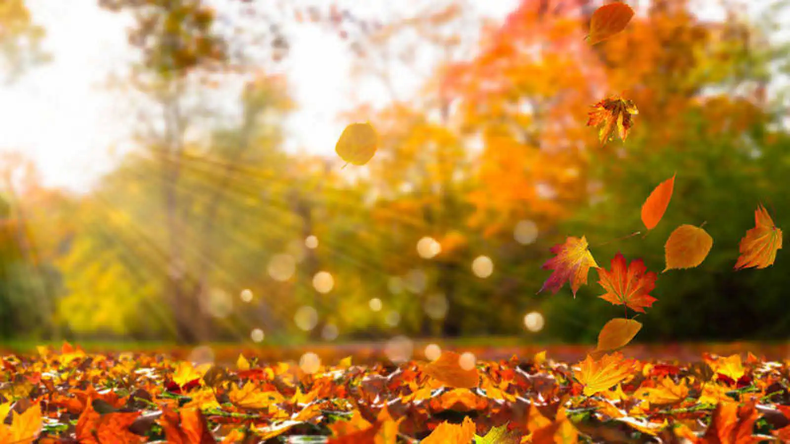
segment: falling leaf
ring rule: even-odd
[[[653,229],[661,220],[668,206],[672,196],[674,187],[675,175],[673,177],[664,181],[656,187],[643,204],[641,211],[641,217],[645,227],[649,230]]]
[[[761,439],[753,436],[753,428],[758,416],[758,412],[751,403],[740,407],[736,402],[723,401],[718,403],[713,413],[711,422],[707,429],[703,438],[705,443],[712,444],[747,444],[760,442]]]
[[[634,11],[625,3],[616,2],[599,7],[592,15],[590,25],[590,33],[588,37],[588,41],[590,45],[594,45],[613,36],[619,32],[623,31],[634,15]]]
[[[767,211],[761,204],[755,212],[755,228],[748,230],[744,238],[741,240],[739,245],[740,255],[735,266],[736,270],[747,268],[754,268],[763,269],[773,264],[778,250],[782,248],[782,233],[781,229],[777,228]]]
[[[427,364],[424,368],[424,372],[433,378],[448,386],[458,388],[474,388],[478,386],[479,380],[479,375],[476,368],[472,368],[468,370],[463,369],[460,365],[460,355],[451,351],[444,351],[437,360]]]
[[[342,133],[336,145],[336,152],[342,159],[349,163],[356,165],[365,165],[374,155],[378,146],[378,135],[373,127],[370,123],[353,123],[347,126]]]
[[[605,352],[615,350],[625,346],[635,337],[642,327],[641,323],[632,319],[616,318],[607,322],[602,329],[598,336],[598,340],[596,352]]]
[[[684,380],[676,384],[673,379],[669,377],[664,377],[656,387],[647,387],[641,388],[633,395],[637,398],[646,400],[652,405],[659,405],[659,406],[675,404],[684,401],[690,392]]]
[[[474,423],[469,417],[465,417],[462,424],[453,424],[446,422],[441,423],[432,433],[421,442],[421,444],[470,444],[474,438],[476,429]]]
[[[598,266],[593,257],[588,249],[588,244],[586,239],[583,235],[580,239],[575,237],[568,237],[564,244],[557,244],[549,250],[556,256],[546,262],[542,268],[545,270],[554,270],[550,277],[545,281],[539,293],[546,290],[556,293],[565,283],[570,281],[570,285],[574,296],[578,290],[582,285],[587,283],[587,277],[590,268]]]
[[[664,271],[675,269],[692,268],[697,266],[702,263],[707,256],[713,244],[713,239],[706,231],[701,228],[690,225],[682,225],[674,230],[665,244],[665,251],[666,267]]]
[[[592,107],[594,109],[588,113],[589,118],[586,126],[600,127],[599,132],[599,139],[601,143],[606,143],[614,137],[616,127],[618,134],[621,140],[625,141],[629,131],[633,125],[632,115],[638,115],[638,109],[632,101],[616,95],[600,101]]]
[[[624,360],[620,353],[616,353],[609,355],[605,355],[596,361],[589,355],[580,365],[580,371],[575,374],[577,380],[584,386],[583,393],[586,396],[591,396],[599,392],[609,389],[622,381],[631,374],[634,364],[634,360]]]
[[[652,306],[656,299],[648,294],[655,288],[657,276],[655,272],[648,272],[642,260],[638,259],[633,261],[627,267],[625,257],[619,251],[611,263],[611,272],[601,268],[597,269],[600,277],[599,284],[608,292],[599,297],[616,305],[623,305],[635,311],[644,312],[644,308]]]
[[[485,436],[475,436],[475,444],[519,444],[521,441],[521,435],[515,430],[508,430],[507,423],[498,427],[492,427]]]
[[[29,444],[33,442],[38,435],[43,425],[42,415],[40,405],[37,403],[27,409],[24,413],[19,414],[14,410],[12,421],[10,428],[10,443],[19,444]]]

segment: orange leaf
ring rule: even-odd
[[[593,13],[590,24],[589,44],[593,45],[605,40],[622,31],[623,31],[634,15],[634,11],[625,3],[616,2],[602,6]]]
[[[596,352],[603,352],[618,349],[628,344],[642,328],[642,324],[636,320],[620,318],[616,318],[607,322],[601,331],[598,336],[598,342]]]
[[[594,360],[589,354],[586,359],[581,363],[579,372],[575,374],[577,380],[584,385],[583,394],[586,396],[591,396],[601,391],[607,390],[622,381],[631,374],[634,364],[634,360],[624,360],[620,353],[615,353],[611,355],[605,355],[598,360]]]
[[[336,153],[344,160],[349,163],[356,165],[365,165],[374,155],[377,149],[378,143],[378,136],[373,126],[369,123],[353,123],[347,126],[342,133],[336,145]]]
[[[570,281],[570,285],[574,296],[582,284],[586,284],[589,268],[598,266],[593,257],[588,249],[588,244],[586,239],[583,235],[581,239],[574,237],[568,237],[564,244],[557,244],[549,250],[556,256],[546,262],[542,267],[544,270],[555,270],[552,274],[544,283],[539,293],[547,289],[555,294],[566,282]]]
[[[378,432],[382,424],[377,422],[368,428],[346,435],[334,438],[329,438],[326,444],[376,444],[375,440]]]
[[[647,271],[643,261],[639,259],[632,261],[630,265],[626,267],[626,260],[619,251],[611,263],[611,272],[601,268],[597,269],[600,277],[599,284],[608,292],[599,297],[616,305],[623,305],[635,311],[644,312],[644,308],[651,306],[657,299],[647,294],[655,288],[656,273]]]
[[[575,444],[578,440],[578,432],[575,426],[567,418],[567,414],[563,408],[558,413],[555,421],[549,425],[539,428],[533,433],[531,442],[534,444]]]
[[[457,353],[450,351],[444,351],[437,360],[425,365],[424,372],[433,378],[448,386],[459,388],[474,388],[478,386],[479,380],[479,375],[476,368],[465,370],[460,365],[460,357]]]
[[[453,424],[446,422],[441,423],[432,433],[421,442],[421,444],[470,444],[475,436],[476,428],[474,423],[469,417],[465,417],[462,424]]]
[[[692,268],[697,266],[702,263],[707,256],[713,244],[713,239],[706,231],[701,228],[690,225],[682,225],[672,232],[665,245],[665,251],[666,267],[664,272],[673,269]]]
[[[209,430],[205,419],[199,409],[195,408],[182,408],[178,414],[165,409],[159,421],[165,432],[168,443],[177,444],[212,444],[216,442],[213,436]]]
[[[657,186],[649,196],[643,205],[641,211],[641,217],[644,224],[648,230],[653,229],[659,222],[662,218],[667,208],[673,194],[675,175],[663,182]]]
[[[680,384],[676,384],[671,377],[665,377],[657,387],[647,387],[641,388],[633,395],[638,398],[647,400],[651,405],[668,405],[682,402],[689,395],[689,390],[684,380]]]
[[[137,435],[129,431],[128,427],[140,416],[140,412],[122,413],[114,413],[100,414],[93,409],[92,402],[88,402],[85,409],[80,416],[75,430],[77,438],[80,443],[100,444],[101,443],[135,443],[144,442],[145,438]]]
[[[713,413],[711,422],[704,436],[705,442],[711,444],[747,444],[760,442],[760,439],[752,436],[754,424],[759,414],[753,405],[740,406],[735,402],[722,401],[716,407]]]
[[[615,128],[617,128],[619,137],[625,142],[629,131],[633,125],[632,116],[638,114],[638,110],[634,103],[617,95],[614,95],[597,103],[593,106],[593,110],[588,113],[589,117],[587,126],[600,127],[599,132],[599,139],[601,143],[605,143],[614,137]]]
[[[782,233],[781,229],[777,228],[767,211],[761,204],[755,212],[755,228],[748,230],[745,236],[741,241],[739,247],[740,255],[735,266],[736,271],[743,268],[756,268],[760,269],[768,267],[774,263],[778,249],[782,249]]]

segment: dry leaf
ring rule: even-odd
[[[462,424],[453,424],[446,422],[441,423],[432,433],[421,442],[421,444],[470,444],[474,438],[476,429],[474,423],[469,417],[465,417]]]
[[[353,123],[347,126],[342,133],[336,145],[336,153],[344,160],[349,163],[356,165],[365,165],[374,155],[378,146],[378,136],[373,126],[369,123]]]
[[[591,396],[599,392],[609,389],[622,381],[632,373],[634,362],[633,360],[624,360],[620,353],[615,353],[610,355],[606,355],[595,361],[589,354],[586,359],[581,362],[579,372],[575,374],[577,380],[584,386],[583,393],[586,396]]]
[[[615,350],[625,346],[633,339],[642,327],[641,323],[632,319],[616,318],[607,322],[599,334],[596,352],[605,352]]]
[[[641,209],[641,217],[645,227],[649,230],[653,229],[661,220],[667,208],[672,196],[674,187],[675,175],[663,182],[656,187],[646,200]]]
[[[554,270],[550,277],[545,281],[540,291],[548,290],[555,294],[566,282],[569,282],[574,296],[578,290],[582,285],[587,283],[587,277],[590,268],[598,266],[593,257],[588,249],[588,244],[586,239],[583,235],[582,238],[568,237],[565,243],[556,245],[549,250],[556,256],[546,262],[542,267],[544,270]]]
[[[761,204],[755,212],[755,228],[750,229],[740,243],[739,249],[740,255],[735,266],[736,270],[747,268],[756,268],[760,269],[765,268],[773,264],[776,258],[777,250],[782,248],[782,233],[781,229],[777,228],[767,211]]]
[[[592,15],[590,25],[590,33],[588,37],[588,41],[590,45],[594,45],[613,36],[619,32],[623,31],[634,15],[634,11],[625,3],[616,2],[599,7]]]
[[[588,113],[588,119],[587,126],[600,127],[599,132],[599,139],[601,143],[606,143],[614,137],[615,128],[621,140],[625,141],[629,131],[633,125],[632,115],[638,115],[638,109],[632,101],[615,95],[601,101],[593,106],[593,110]]]
[[[616,305],[623,305],[635,311],[644,312],[644,308],[652,306],[656,299],[648,294],[655,288],[656,273],[647,271],[642,259],[633,260],[627,267],[625,257],[619,251],[611,263],[611,272],[601,268],[597,269],[600,277],[599,284],[608,292],[599,297]]]

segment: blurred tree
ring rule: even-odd
[[[32,66],[47,60],[49,56],[41,49],[41,42],[45,34],[43,28],[34,23],[29,10],[26,6],[24,0],[5,0],[0,5],[0,74],[10,81],[14,80],[26,70]]]

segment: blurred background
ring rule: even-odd
[[[790,229],[790,99],[790,10],[783,1],[628,0],[637,13],[625,32],[593,48],[585,42],[590,16],[603,2],[590,0],[332,0],[4,0],[0,5],[0,334],[3,344],[62,340],[95,341],[231,342],[252,344],[349,343],[392,338],[509,338],[522,343],[577,343],[593,341],[605,322],[623,311],[601,299],[595,270],[574,300],[567,286],[556,295],[536,294],[550,273],[541,269],[551,247],[569,236],[586,236],[599,266],[606,267],[616,252],[644,260],[651,271],[664,270],[663,243],[678,224],[706,225],[715,246],[701,267],[659,275],[654,306],[641,316],[640,341],[786,340],[790,334],[790,260],[783,249],[770,269],[733,272],[740,239],[754,224],[754,209],[763,202],[780,228]],[[601,144],[586,123],[591,104],[619,92],[640,109],[628,141]],[[333,151],[338,137],[348,122],[371,121],[382,139],[377,155],[365,167],[346,166]],[[641,229],[640,207],[654,186],[677,173],[674,197],[661,224],[648,235],[617,240]]]

